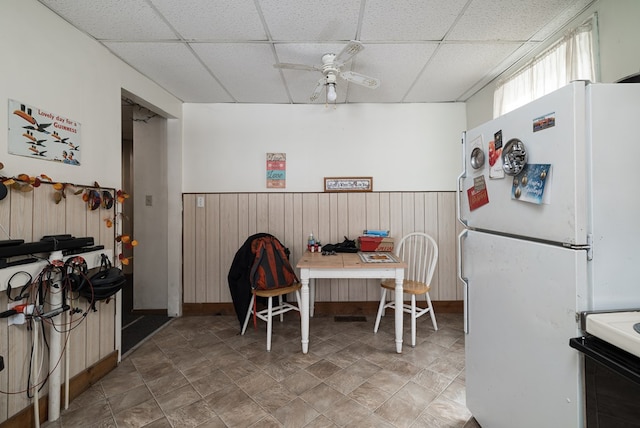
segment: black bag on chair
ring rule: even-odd
[[[239,323],[240,329],[242,329],[246,314],[249,310],[249,306],[252,295],[251,280],[251,272],[255,259],[255,255],[252,250],[252,244],[254,240],[267,237],[271,237],[277,240],[273,235],[266,233],[259,233],[249,236],[241,247],[237,250],[228,274],[228,283],[234,307]],[[286,257],[289,258],[290,252],[288,248],[284,247]],[[260,301],[267,300],[260,297]]]

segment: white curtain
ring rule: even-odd
[[[564,86],[574,80],[583,80],[596,81],[595,63],[594,59],[593,26],[594,16],[589,21],[568,33],[564,37],[542,53],[531,60],[524,67],[514,74],[499,81],[494,93],[494,118],[506,113],[531,101]]]

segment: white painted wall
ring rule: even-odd
[[[168,240],[167,215],[167,152],[166,148],[167,134],[166,119],[157,116],[150,118],[147,110],[134,110],[133,137],[134,145],[133,154],[135,167],[133,172],[135,185],[134,200],[134,215],[135,222],[134,237],[145,246],[144,251],[134,251],[133,267],[135,283],[133,309],[167,309],[167,244]]]
[[[266,188],[266,152],[283,152],[287,154],[286,192],[322,192],[325,176],[373,176],[374,191],[453,191],[460,168],[460,136],[466,127],[465,105],[461,103],[445,104],[351,104],[326,107],[321,105],[194,104],[184,104],[183,188],[185,192],[255,192],[275,190]]]
[[[0,174],[8,176],[24,173],[31,175],[47,174],[55,180],[86,184],[97,181],[103,186],[119,188],[121,175],[120,156],[120,110],[121,88],[135,88],[135,93],[176,117],[181,117],[181,102],[116,58],[92,39],[72,27],[35,0],[2,0],[0,4],[0,51],[3,57],[0,63],[0,129],[7,129],[8,99],[14,99],[79,122],[82,134],[82,165],[78,167],[7,154],[7,132],[0,132],[0,159],[6,167]]]
[[[165,254],[166,261],[155,261],[168,270],[162,279],[174,299],[169,304],[169,314],[174,315],[180,314],[181,266],[181,230],[176,225],[181,225],[181,173],[180,148],[182,144],[182,102],[118,59],[95,41],[71,26],[35,0],[0,0],[0,7],[0,103],[0,149],[0,160],[5,166],[0,176],[12,176],[22,173],[32,175],[47,174],[56,181],[90,185],[95,181],[106,187],[121,188],[121,94],[124,89],[129,98],[171,119],[170,152],[179,160],[168,165],[163,171],[172,184],[164,190],[168,208],[163,232],[164,242],[156,241],[152,238],[141,240],[136,252],[140,252],[144,246],[151,248],[159,244],[171,252],[171,259]],[[14,99],[42,109],[80,122],[82,127],[82,166],[70,166],[32,158],[7,154],[8,99]]]
[[[473,96],[466,102],[467,118],[467,129],[472,129],[488,121],[493,119],[493,96],[495,88],[495,83],[491,83]]]
[[[598,13],[600,32],[600,59],[601,81],[608,83],[617,81],[624,77],[640,72],[640,23],[640,0],[600,0],[596,5],[595,9]]]

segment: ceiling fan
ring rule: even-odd
[[[307,71],[318,71],[322,73],[323,77],[319,79],[315,88],[309,100],[315,101],[319,96],[323,89],[326,88],[327,94],[327,101],[333,102],[337,99],[336,87],[336,83],[338,76],[348,82],[354,83],[372,89],[376,89],[380,84],[379,79],[360,74],[352,71],[342,71],[341,68],[357,54],[364,49],[364,45],[357,41],[352,40],[337,54],[329,53],[322,55],[322,65],[312,65],[285,63],[274,64],[275,68],[300,70]]]

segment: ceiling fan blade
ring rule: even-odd
[[[364,49],[364,45],[357,41],[352,40],[343,48],[341,52],[336,55],[334,62],[336,65],[340,65],[344,64],[350,60],[358,53]]]
[[[325,79],[324,77],[319,79],[315,88],[310,98],[310,101],[314,101],[317,100],[323,89],[325,85]]]
[[[371,89],[375,89],[379,87],[380,83],[379,79],[360,74],[352,71],[345,71],[340,73],[340,77],[349,82],[357,84]]]
[[[303,64],[285,63],[278,63],[273,65],[275,67],[273,68],[290,69],[308,71],[321,71],[321,68],[316,66],[312,66]]]

